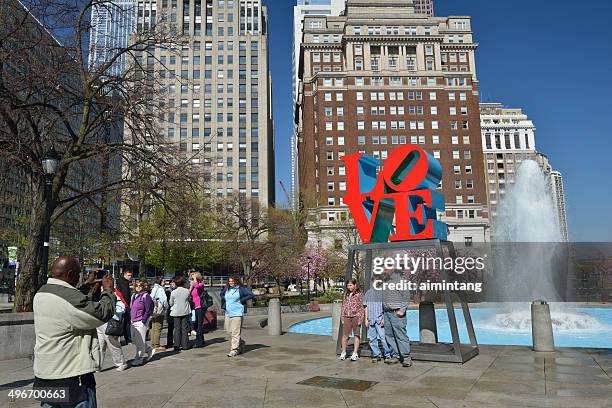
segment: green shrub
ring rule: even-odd
[[[337,300],[341,300],[343,299],[343,295],[342,293],[334,292],[328,292],[314,299],[320,303],[332,303]]]
[[[308,297],[305,295],[300,295],[296,296],[284,296],[280,304],[284,306],[293,305],[304,305],[308,304]],[[315,300],[321,303],[332,303],[336,300],[343,300],[343,294],[335,292],[328,292],[317,297],[311,296],[310,300]],[[254,304],[255,307],[267,307],[270,299],[276,296],[268,297],[258,296],[255,301]]]

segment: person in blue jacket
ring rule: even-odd
[[[228,357],[234,357],[243,352],[245,342],[241,338],[241,329],[244,315],[247,313],[247,301],[255,297],[249,288],[242,285],[238,277],[234,276],[229,278],[227,286],[222,289],[220,296],[223,310],[225,310],[225,323],[226,331],[230,334],[231,340],[231,348]]]

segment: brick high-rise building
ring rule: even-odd
[[[306,204],[313,203],[313,216],[309,231],[311,243],[329,244],[332,239],[337,246],[338,240],[330,237],[337,223],[349,218],[340,198],[345,194],[345,170],[340,156],[362,152],[384,160],[395,147],[404,144],[417,144],[439,158],[444,170],[443,180],[439,189],[446,199],[446,211],[441,218],[449,225],[449,239],[456,241],[483,241],[488,239],[487,189],[484,180],[479,107],[479,90],[475,66],[475,52],[477,44],[473,41],[469,17],[432,17],[416,13],[413,1],[383,0],[349,0],[342,16],[305,16],[298,104],[298,132],[300,193]]]
[[[177,143],[181,152],[194,156],[194,164],[202,165],[204,173],[205,193],[221,198],[236,193],[258,200],[262,205],[269,206],[275,202],[274,145],[271,86],[268,63],[268,24],[267,9],[260,0],[137,0],[137,30],[147,30],[154,21],[162,19],[175,25],[177,32],[187,37],[187,43],[178,54],[172,50],[158,48],[154,57],[143,58],[148,70],[155,71],[164,82],[163,97],[159,102],[167,111],[160,123],[169,143]]]

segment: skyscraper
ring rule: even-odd
[[[141,57],[146,70],[155,72],[162,82],[162,88],[158,102],[164,111],[159,123],[168,142],[177,145],[181,152],[192,157],[193,164],[202,167],[206,194],[220,198],[236,193],[255,199],[265,206],[274,203],[274,143],[272,119],[271,86],[268,64],[268,31],[267,10],[260,0],[166,0],[151,2],[138,0],[137,29],[145,30],[157,19],[163,18],[188,40],[180,50],[156,49],[155,56]]]
[[[301,57],[300,76],[302,82],[298,99],[298,132],[300,193],[316,203],[310,237],[323,244],[331,241],[321,233],[328,226],[349,218],[341,200],[346,188],[344,164],[340,159],[344,155],[362,152],[384,160],[396,146],[409,143],[421,146],[440,160],[444,170],[443,180],[439,188],[446,198],[446,210],[440,217],[449,225],[449,239],[460,242],[483,241],[488,237],[488,210],[480,130],[479,89],[475,69],[475,49],[469,17],[432,17],[415,13],[414,1],[380,0],[375,2],[364,0],[348,0],[345,14],[338,16],[306,16],[304,20],[304,35]]]
[[[293,105],[294,109],[297,101],[299,82],[298,74],[300,61],[300,51],[302,43],[303,29],[303,21],[305,16],[315,16],[338,15],[344,10],[345,6],[346,0],[297,0],[297,4],[294,8],[293,35],[293,41],[294,47],[292,55]],[[291,205],[296,209],[299,191],[298,176],[298,161],[296,131],[295,129],[291,137]]]
[[[497,217],[499,206],[510,186],[515,182],[516,172],[524,160],[536,160],[535,126],[521,110],[516,108],[506,108],[500,103],[480,103],[482,138],[482,146],[485,157],[485,179],[488,191],[490,212],[491,218]]]
[[[414,0],[415,13],[420,14],[422,14],[430,16],[434,16],[433,0]]]
[[[549,179],[553,206],[561,237],[564,241],[568,241],[568,231],[565,207],[565,199],[562,176],[560,172],[553,170],[547,156],[536,149],[535,130],[534,124],[520,108],[506,108],[500,103],[480,103],[482,143],[485,163],[485,179],[488,191],[490,216],[492,220],[498,215],[499,207],[506,194],[515,182],[518,169],[524,160],[535,160]]]
[[[569,239],[567,218],[566,211],[566,204],[564,188],[563,177],[559,171],[553,170],[550,174],[550,180],[553,199],[553,206],[555,211],[555,215],[563,241],[567,242]]]
[[[89,67],[94,69],[98,68],[116,54],[118,49],[122,49],[127,47],[130,35],[134,33],[135,29],[136,11],[136,0],[116,0],[116,1],[100,4],[96,3],[92,6],[90,36]],[[126,56],[122,55],[106,72],[107,75],[115,77],[121,76],[126,70]]]

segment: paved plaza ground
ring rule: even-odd
[[[247,342],[247,353],[232,359],[226,357],[229,344],[222,330],[207,334],[207,347],[179,353],[169,352],[156,355],[144,366],[132,368],[120,373],[110,367],[108,355],[105,369],[97,375],[99,407],[159,407],[256,408],[304,407],[339,408],[393,407],[410,408],[448,408],[471,407],[477,408],[530,407],[570,408],[585,407],[612,407],[612,350],[582,349],[561,349],[555,353],[536,353],[525,347],[503,346],[482,346],[479,356],[463,365],[444,363],[415,362],[411,368],[373,364],[366,358],[354,363],[338,361],[335,356],[335,343],[328,337],[309,335],[288,334],[272,338],[258,325],[262,317],[248,317],[245,323],[244,337]],[[32,401],[10,401],[7,395],[10,388],[30,388],[33,377],[31,361],[27,359],[0,361],[0,407],[26,407],[39,405]],[[323,376],[372,381],[378,382],[364,392],[302,385],[297,383],[315,376]],[[322,317],[325,313],[313,313],[306,315],[284,315],[284,326],[307,318]],[[132,346],[124,348],[127,358],[133,357]]]

